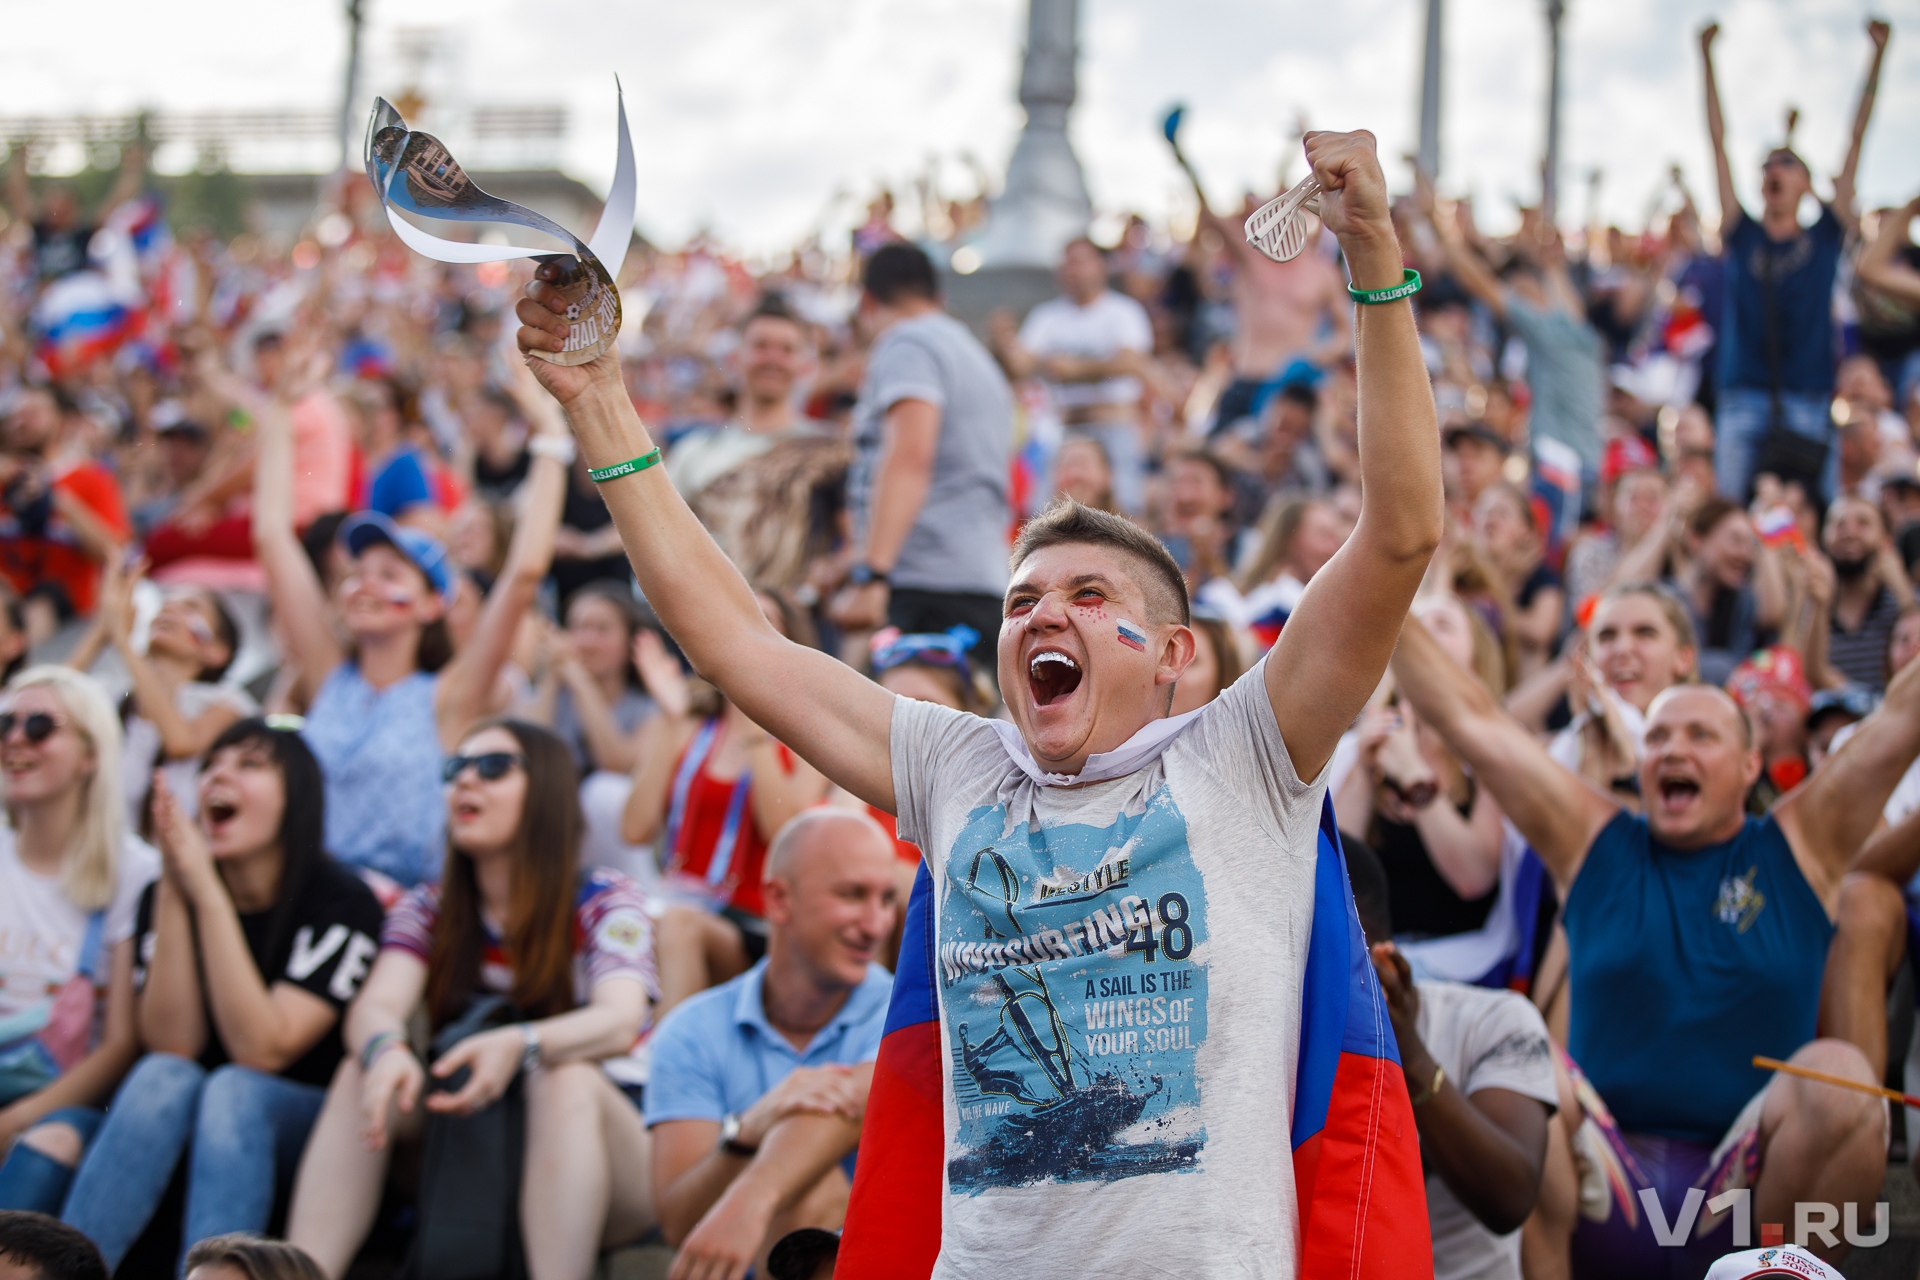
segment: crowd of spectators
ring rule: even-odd
[[[0,241],[0,779],[0,1206],[60,1216],[95,1244],[109,1272],[246,1269],[243,1233],[283,1235],[336,1280],[363,1254],[451,1267],[470,1221],[539,1277],[587,1277],[602,1249],[663,1237],[682,1276],[739,1276],[791,1229],[840,1225],[917,850],[694,673],[644,601],[563,416],[512,348],[513,269],[428,263],[393,238],[364,184],[342,183],[297,243],[171,236],[136,164],[91,216],[14,147]],[[1823,180],[1786,138],[1763,154],[1758,218],[1739,204],[1706,30],[1700,40],[1719,213],[1700,210],[1677,169],[1648,226],[1558,228],[1530,209],[1502,236],[1423,174],[1394,206],[1441,424],[1448,523],[1389,676],[1333,756],[1328,783],[1425,1146],[1436,1274],[1447,1278],[1638,1274],[1649,1230],[1637,1191],[1753,1190],[1752,1223],[1793,1223],[1796,1200],[1873,1205],[1888,1163],[1913,1150],[1902,1112],[1805,1080],[1770,1087],[1753,1054],[1905,1087],[1905,903],[1920,890],[1920,256],[1905,208],[1856,210],[1855,175],[1889,31],[1878,22],[1845,160]],[[1067,244],[1056,297],[1022,315],[949,315],[939,272],[978,219],[935,209],[917,243],[894,232],[886,199],[842,253],[811,244],[760,271],[709,243],[634,252],[623,284],[626,390],[665,448],[667,471],[787,638],[831,652],[901,695],[988,716],[1011,533],[1060,498],[1126,516],[1158,537],[1187,577],[1198,643],[1171,710],[1203,707],[1267,651],[1359,517],[1353,325],[1331,234],[1285,265],[1258,256],[1179,153],[1200,203],[1186,233],[1130,218],[1116,245]],[[1717,1207],[1685,1248],[1701,1275],[1733,1227]]]

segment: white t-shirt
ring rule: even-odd
[[[26,868],[19,859],[12,828],[0,823],[0,1018],[7,1018],[39,1006],[76,975],[90,915],[67,898],[58,875],[44,876]],[[160,872],[160,856],[151,846],[131,835],[125,837],[115,890],[103,923],[103,948],[107,951],[133,936],[136,910],[141,892]]]
[[[1061,355],[1091,359],[1109,359],[1123,351],[1149,352],[1153,346],[1152,324],[1144,308],[1134,299],[1108,289],[1084,307],[1063,296],[1038,304],[1028,315],[1020,330],[1019,343],[1037,356]],[[1064,410],[1106,405],[1133,405],[1141,399],[1142,387],[1138,378],[1123,376],[1087,383],[1049,383],[1056,404]]]
[[[1557,1108],[1557,1096],[1547,1029],[1536,1007],[1516,993],[1441,981],[1421,981],[1416,984],[1420,999],[1417,1033],[1436,1063],[1467,1098],[1484,1089],[1503,1088]],[[1433,1251],[1435,1280],[1520,1280],[1520,1231],[1496,1236],[1467,1210],[1438,1176],[1429,1172],[1425,1181]]]
[[[998,1274],[1016,1257],[1022,1271],[1133,1275],[1165,1266],[1187,1277],[1294,1277],[1300,1241],[1289,1134],[1324,779],[1298,779],[1270,707],[1261,664],[1178,728],[1169,745],[1130,774],[1076,786],[1040,786],[1015,762],[992,723],[931,704],[896,700],[890,745],[901,836],[921,845],[934,881],[933,928],[942,1049],[946,1156],[939,1278]]]

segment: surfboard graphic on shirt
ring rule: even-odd
[[[1010,824],[1002,805],[977,810],[950,849],[935,968],[959,1126],[947,1164],[948,1186],[957,1194],[1042,1182],[1106,1182],[1141,1174],[1191,1171],[1206,1143],[1195,1058],[1206,1036],[1206,897],[1188,847],[1187,825],[1169,791],[1162,788],[1142,813],[1123,814],[1107,826]]]

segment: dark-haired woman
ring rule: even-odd
[[[183,1153],[188,1157],[184,1244],[229,1232],[266,1230],[278,1189],[287,1188],[342,1049],[339,1020],[374,954],[382,915],[376,899],[356,875],[328,858],[319,843],[324,790],[318,763],[298,735],[253,718],[232,726],[213,743],[200,778],[200,822],[189,819],[163,776],[155,778],[154,819],[165,872],[141,899],[136,926],[137,1023],[147,1053],[123,1082],[74,1177],[62,1216],[98,1244],[110,1270],[118,1265],[154,1216]]]
[[[448,847],[442,881],[407,894],[387,921],[381,952],[346,1022],[350,1055],[341,1063],[299,1172],[286,1236],[337,1279],[347,1271],[378,1210],[392,1136],[414,1130],[422,1111],[463,1116],[491,1105],[524,1073],[526,1118],[520,1225],[530,1275],[537,1280],[587,1280],[602,1248],[637,1239],[655,1225],[648,1169],[649,1142],[639,1110],[614,1081],[647,1022],[655,988],[651,933],[643,899],[630,880],[606,869],[576,870],[581,827],[575,768],[566,746],[549,731],[516,720],[485,724],[469,734],[446,764]],[[459,1020],[484,995],[504,996],[523,1021],[468,1034],[427,1065],[417,1058],[406,1037],[407,1022],[423,1004],[436,1032]],[[448,1086],[463,1067],[469,1075],[457,1089]]]
[[[458,572],[440,541],[374,512],[361,513],[342,525],[339,536],[353,563],[334,595],[340,624],[292,524],[292,446],[285,400],[261,406],[252,531],[287,654],[312,696],[303,732],[326,772],[328,828],[334,855],[407,887],[437,875],[445,827],[438,780],[444,751],[487,707],[521,621],[549,567],[572,445],[556,405],[535,387],[521,395],[540,431],[530,446],[535,456],[524,508],[502,574],[487,597],[474,633],[455,654],[445,620],[458,590]]]
[[[547,668],[530,709],[530,717],[552,729],[567,744],[583,777],[597,771],[626,775],[634,766],[638,751],[637,733],[654,706],[640,685],[633,659],[634,641],[641,626],[641,613],[625,580],[592,582],[576,591],[565,607],[565,628],[553,637]]]
[[[259,711],[247,692],[220,684],[238,652],[241,637],[234,618],[215,593],[199,587],[170,588],[150,622],[144,651],[133,643],[134,588],[148,570],[144,561],[130,567],[110,566],[103,579],[95,625],[81,641],[68,663],[81,671],[89,669],[101,647],[113,646],[131,679],[131,713],[126,717],[122,769],[122,787],[130,829],[141,830],[155,768],[161,769],[190,817],[196,812],[200,763],[213,742],[232,724]]]

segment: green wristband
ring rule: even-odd
[[[1372,305],[1388,303],[1409,297],[1422,288],[1421,278],[1416,270],[1406,267],[1402,283],[1392,287],[1376,290],[1363,290],[1349,285],[1348,292],[1353,301],[1360,304]]]
[[[652,467],[661,461],[661,451],[657,447],[645,455],[601,469],[590,469],[588,473],[590,479],[596,483],[603,483],[630,474],[640,472]]]

